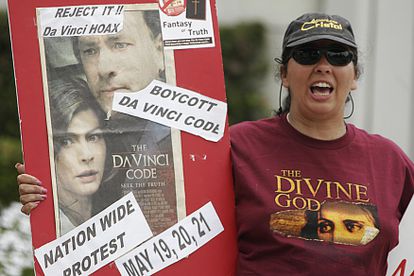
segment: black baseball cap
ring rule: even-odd
[[[288,47],[292,47],[318,40],[326,39],[338,42],[352,47],[357,48],[352,28],[348,20],[338,15],[329,15],[322,13],[306,13],[290,23],[285,33],[283,41],[283,52]]]

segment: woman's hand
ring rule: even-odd
[[[41,186],[41,182],[35,177],[31,175],[25,173],[25,168],[23,164],[17,163],[15,166],[17,170],[18,174],[17,179],[17,183],[19,187],[20,201],[22,204],[21,212],[27,215],[29,215],[32,210],[37,207],[39,203],[47,198],[47,189]]]

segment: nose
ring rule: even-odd
[[[117,62],[114,55],[109,49],[103,48],[100,53],[99,56],[98,63],[97,68],[98,66],[98,71],[99,77],[103,79],[112,78],[116,76],[117,75],[116,70],[116,66]]]
[[[325,55],[323,55],[314,68],[315,72],[320,73],[328,74],[332,72],[332,67],[331,65],[326,58]]]
[[[87,164],[91,163],[94,159],[94,157],[93,156],[89,156],[87,157],[83,157],[82,160],[83,163]]]
[[[94,159],[94,155],[93,152],[86,143],[80,146],[79,151],[80,161],[83,163],[87,164],[91,163]]]

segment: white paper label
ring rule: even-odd
[[[57,239],[33,251],[45,275],[60,276],[88,275],[116,259],[152,236],[150,228],[133,194],[129,193],[103,211],[79,226]]]
[[[210,0],[159,0],[161,24],[163,39],[165,48],[174,49],[206,48],[215,46],[213,25],[210,4]]]
[[[117,260],[116,265],[122,276],[129,276],[134,275],[139,276],[152,274],[186,257],[212,239],[224,230],[219,218],[211,202],[209,202],[201,208],[190,215],[175,225],[153,238]]]
[[[113,104],[112,109],[115,111],[150,120],[164,125],[182,130],[202,137],[207,140],[216,142],[221,139],[224,133],[227,109],[227,104],[223,102],[211,98],[189,90],[169,85],[160,81],[154,80],[145,88],[139,92],[127,93],[118,92],[114,94]]]
[[[114,34],[122,30],[123,26],[123,17],[124,5],[95,5],[93,6],[73,6],[63,7],[43,8],[39,9],[41,29],[41,36],[46,37],[74,36],[93,35],[101,35]]]

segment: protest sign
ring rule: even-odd
[[[42,18],[41,23],[41,35],[44,37],[67,36],[114,34],[122,30],[124,13],[123,15],[124,6],[120,5],[98,5],[96,6],[81,6],[61,7],[40,9],[39,17]]]
[[[132,193],[130,193],[113,204],[89,220],[57,239],[35,250],[35,255],[45,275],[61,275],[68,276],[89,274],[95,271],[126,253],[152,236],[151,230],[141,210]]]
[[[114,95],[113,110],[134,116],[147,119],[167,126],[176,128],[202,137],[207,140],[217,142],[223,135],[226,121],[227,105],[223,102],[218,101],[195,92],[173,86],[157,81],[153,81],[144,89],[135,93],[117,93]]]
[[[218,106],[225,106],[224,80],[215,5],[215,1],[200,1],[201,6],[189,1],[125,0],[93,2],[88,0],[44,0],[41,4],[35,0],[27,0],[23,6],[17,0],[9,0],[9,14],[24,158],[27,173],[35,175],[48,190],[48,198],[33,211],[30,218],[34,250],[38,249],[75,229],[131,191],[134,195],[154,236],[160,234],[206,202],[211,201],[224,228],[223,232],[189,257],[156,273],[160,275],[185,275],[192,274],[221,275],[235,270],[236,247],[234,209],[228,128],[222,108],[216,119],[208,109],[218,111]],[[196,113],[190,129],[178,130],[177,126],[165,125],[160,121],[134,116],[112,110],[112,102],[116,92],[128,93],[140,91],[154,81],[158,81],[181,92],[193,92],[190,105],[197,101],[207,114]],[[178,20],[180,16],[186,16],[185,22],[192,22],[185,31],[192,36],[190,42],[198,47],[179,48],[169,47],[165,39],[161,23],[166,17],[171,21]],[[97,275],[117,275],[116,266],[106,265],[93,273]],[[204,24],[208,33],[195,32],[195,21]],[[211,132],[212,137],[200,138],[194,130]],[[36,275],[44,275],[37,257],[35,263]],[[200,266],[207,259],[212,265],[200,272]],[[167,100],[174,105],[178,102],[158,96],[157,101]],[[171,38],[184,42],[188,37]],[[170,106],[180,110],[182,106]],[[203,40],[214,42],[203,44]]]
[[[116,264],[122,276],[141,275],[151,275],[172,264],[188,256],[219,234],[224,230],[219,218],[216,213],[213,206],[210,202],[178,223],[152,239],[149,240],[143,244],[117,260]]]
[[[215,46],[215,42],[211,9],[209,0],[193,0],[189,1],[181,0],[159,0],[161,13],[160,12],[162,31],[164,38],[164,47],[172,49],[185,49],[198,48],[213,47]]]

